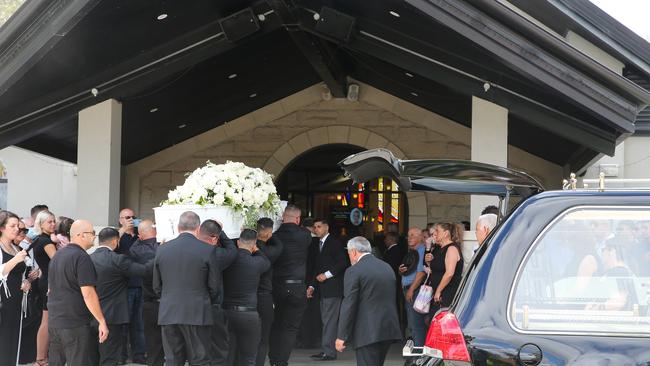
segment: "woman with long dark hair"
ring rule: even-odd
[[[435,255],[429,254],[425,258],[429,265],[431,271],[430,278],[430,283],[434,290],[434,293],[430,310],[430,314],[434,314],[440,307],[449,307],[460,284],[463,268],[461,245],[463,230],[461,224],[447,223],[440,223],[435,226],[435,237],[440,248],[436,251]]]
[[[26,266],[24,262],[27,252],[14,244],[14,240],[19,231],[19,218],[14,214],[8,211],[0,211],[0,252],[1,256],[0,275],[0,366],[15,366],[17,362],[21,326],[23,291],[29,291],[30,287],[29,281],[25,280],[25,274]]]

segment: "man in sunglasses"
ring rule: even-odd
[[[121,364],[125,364],[128,357],[128,348],[127,344],[130,343],[130,347],[132,354],[132,362],[138,364],[146,364],[145,355],[146,349],[144,332],[142,278],[138,276],[132,276],[129,280],[127,294],[128,292],[129,323],[124,326],[122,332],[123,343],[122,347]],[[120,226],[119,231],[120,236],[119,245],[115,252],[119,254],[130,255],[130,249],[133,244],[138,238],[138,233],[139,219],[137,219],[133,210],[129,208],[125,208],[120,211],[119,218],[119,222]]]

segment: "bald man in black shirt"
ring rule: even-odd
[[[270,268],[270,263],[266,256],[259,253],[256,245],[257,234],[254,230],[246,229],[241,233],[237,244],[239,248],[237,258],[223,273],[224,291],[223,309],[225,310],[228,321],[230,344],[229,365],[238,365],[255,366],[256,356],[260,338],[261,325],[257,309],[257,293],[261,275]]]

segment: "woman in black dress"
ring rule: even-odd
[[[25,279],[25,272],[26,266],[24,262],[27,252],[14,245],[13,240],[19,232],[18,217],[9,211],[0,211],[0,247],[2,260],[0,266],[0,299],[1,303],[0,314],[0,366],[13,366],[17,364],[18,344],[21,324],[23,291],[29,291],[30,285]]]
[[[49,342],[48,323],[47,298],[48,284],[48,270],[50,261],[56,252],[56,244],[52,241],[51,236],[54,232],[56,223],[54,214],[48,211],[40,211],[36,217],[34,225],[34,230],[38,235],[32,242],[34,257],[42,273],[39,283],[43,308],[41,323],[37,335],[37,356],[36,365],[43,365],[47,364],[47,359]]]
[[[431,272],[429,279],[434,291],[432,302],[430,309],[430,315],[434,314],[439,308],[450,306],[454,296],[460,284],[463,268],[463,264],[460,245],[462,238],[462,230],[460,225],[451,223],[440,223],[435,226],[436,233],[435,234],[439,247],[434,253],[425,256],[425,260],[429,265]]]
[[[27,268],[27,279],[31,284],[31,289],[26,296],[28,296],[26,313],[22,321],[22,335],[20,343],[20,349],[19,364],[31,364],[35,362],[36,358],[36,339],[41,320],[42,312],[42,304],[40,300],[40,293],[38,285],[38,279],[40,276],[40,271],[34,262],[33,258],[27,257],[25,261]],[[13,241],[14,245],[19,246],[24,249],[28,249],[30,243],[25,241],[28,230],[23,221],[19,221],[19,232]]]

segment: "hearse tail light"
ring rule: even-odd
[[[470,358],[462,331],[458,321],[456,317],[453,313],[442,311],[435,316],[431,323],[426,339],[423,354],[441,359],[448,360],[471,362]]]

